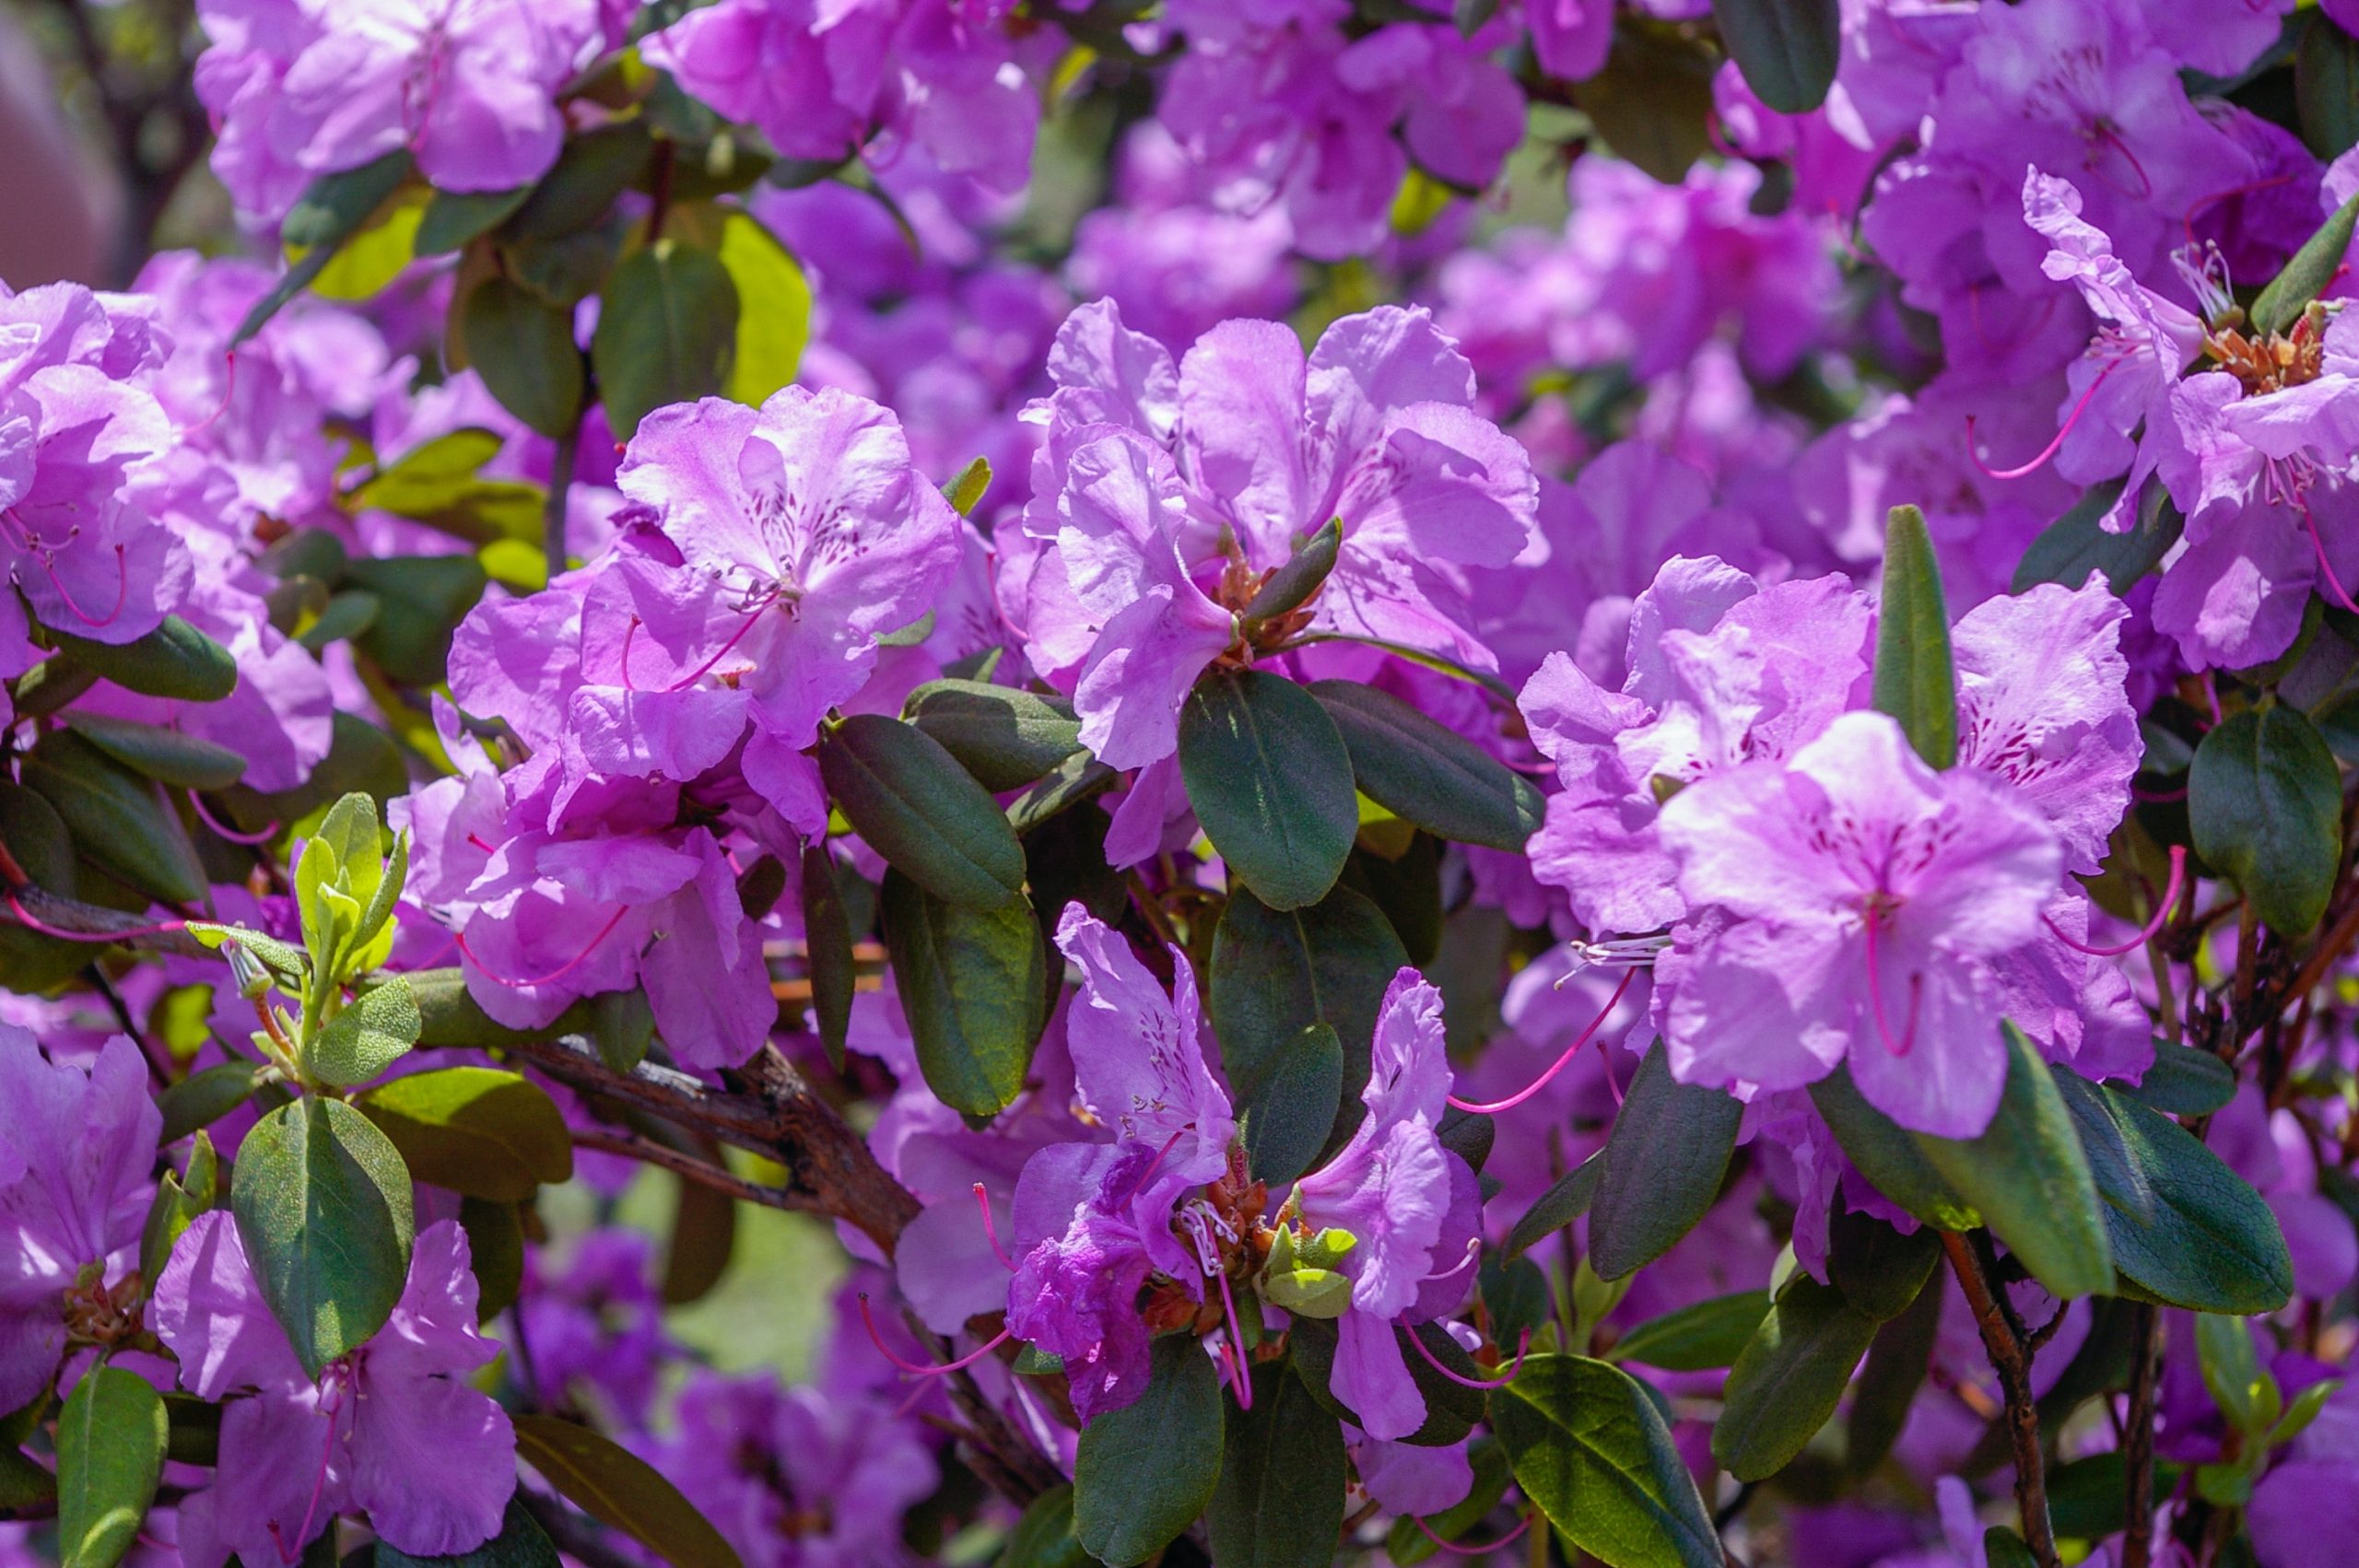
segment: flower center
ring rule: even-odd
[[[2233,325],[2215,329],[2203,339],[2203,351],[2219,368],[2236,377],[2248,395],[2265,395],[2308,383],[2321,376],[2325,307],[2313,301],[2289,331],[2250,338]]]

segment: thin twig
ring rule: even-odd
[[[575,1146],[624,1156],[673,1172],[692,1182],[740,1200],[793,1211],[816,1211],[820,1206],[816,1199],[754,1183],[710,1163],[637,1133],[575,1128],[570,1138]]]
[[[2050,1524],[2045,1490],[2044,1459],[2031,1381],[2031,1364],[2018,1319],[1991,1278],[1983,1258],[1967,1235],[1942,1231],[1941,1239],[1952,1268],[1968,1301],[2002,1390],[2014,1464],[2014,1485],[2024,1536],[2039,1568],[2061,1568]]]
[[[2139,1304],[2130,1310],[2130,1331],[2134,1356],[2123,1445],[2126,1476],[2125,1515],[2126,1532],[2121,1568],[2148,1568],[2152,1556],[2154,1515],[2154,1455],[2158,1364],[2155,1343],[2156,1310],[2152,1305]]]

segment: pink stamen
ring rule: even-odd
[[[1875,913],[1871,910],[1863,923],[1866,938],[1869,990],[1874,1022],[1885,1048],[1897,1058],[1906,1058],[1912,1048],[1920,977],[1911,975],[1910,1010],[1906,1030],[1896,1043],[1888,1022],[1882,988]]]
[[[972,1190],[980,1211],[983,1227],[990,1246],[1000,1262],[1012,1273],[1017,1266],[1002,1245],[996,1232],[995,1223],[985,1185],[980,1182],[973,1183]]]
[[[2068,946],[2091,956],[2112,957],[2123,955],[2142,945],[2160,932],[2180,897],[2185,877],[2186,850],[2184,846],[2173,846],[2169,852],[2170,869],[2165,891],[2149,922],[2136,936],[2118,945],[2105,946],[2091,945],[2071,936],[2043,914],[2051,932]]]
[[[1966,420],[1969,457],[1982,473],[1994,479],[2011,480],[2029,475],[2047,464],[2055,455],[2089,406],[2098,390],[2117,368],[2127,362],[2126,358],[2116,358],[2109,361],[2092,380],[2053,439],[2039,453],[2024,464],[2009,470],[1997,470],[1990,467],[1974,449],[1975,417],[1969,414]]]
[[[2298,508],[2306,529],[2313,544],[2320,570],[2341,606],[2351,613],[2359,614],[2359,604],[2355,604],[2330,561],[2313,514],[2305,496],[2297,497]]]
[[[1605,1006],[1560,1057],[1525,1089],[1503,1100],[1486,1104],[1469,1103],[1451,1094],[1447,1101],[1449,1105],[1473,1114],[1494,1114],[1511,1109],[1537,1094],[1573,1060],[1615,1010],[1637,972],[1633,968],[1625,971]]]
[[[282,825],[275,819],[264,829],[252,834],[243,833],[226,825],[212,814],[196,790],[191,790],[186,792],[193,809],[201,822],[217,836],[229,842],[243,845],[255,845],[267,842],[276,835]]]
[[[72,614],[85,626],[96,629],[111,625],[120,615],[127,601],[127,561],[123,545],[112,546],[117,558],[119,578],[117,603],[105,618],[92,618],[76,603],[56,571],[53,559],[44,551],[42,564],[59,598]]]
[[[470,832],[466,837],[466,842],[487,855],[498,853],[497,847],[484,839],[480,835]]]
[[[1227,1274],[1225,1269],[1215,1272],[1227,1324],[1228,1340],[1220,1348],[1224,1364],[1229,1365],[1233,1386],[1240,1410],[1250,1411],[1253,1402],[1246,1349],[1243,1345]],[[1230,1363],[1228,1352],[1232,1346],[1235,1352],[1234,1363]]]
[[[580,953],[555,970],[535,978],[519,979],[501,976],[490,969],[468,945],[464,930],[455,933],[455,940],[460,952],[491,980],[509,989],[529,989],[550,983],[563,977],[587,959],[604,939],[616,930],[628,911],[627,907],[618,909],[606,924]]]
[[[8,909],[22,925],[41,934],[60,940],[102,944],[117,942],[128,938],[141,935],[179,933],[185,930],[185,922],[177,920],[107,932],[81,932],[53,927],[39,919],[25,909],[14,893],[6,893],[5,898]]]
[[[200,422],[186,428],[185,435],[194,435],[203,432],[218,421],[229,405],[234,396],[236,372],[238,362],[236,350],[232,347],[224,354],[226,368],[224,392],[215,410]]]
[[[2167,803],[2185,800],[2189,792],[2188,787],[2182,786],[2174,790],[2158,791],[2142,789],[2133,782],[2131,790],[2134,800],[2154,803]]]
[[[863,1323],[873,1341],[885,1359],[898,1369],[910,1375],[924,1376],[945,1375],[960,1371],[989,1355],[1013,1337],[1013,1328],[1005,1328],[989,1341],[966,1356],[946,1363],[919,1364],[904,1361],[885,1343],[874,1323],[866,1293],[861,1293],[859,1298]]]
[[[1487,1390],[1504,1387],[1512,1382],[1520,1370],[1529,1350],[1531,1332],[1528,1328],[1520,1332],[1518,1352],[1513,1364],[1503,1376],[1491,1380],[1470,1378],[1456,1373],[1442,1363],[1413,1329],[1407,1336],[1418,1352],[1435,1371],[1452,1382],[1468,1388]]]
[[[2097,139],[2112,146],[2129,164],[2139,181],[2139,189],[2133,194],[2135,199],[2142,201],[2154,194],[2152,180],[2127,140],[2118,130],[2107,125],[2102,129]]]
[[[658,695],[675,693],[687,689],[710,672],[732,651],[759,620],[768,605],[764,604],[746,614],[740,626],[718,650],[696,669],[668,686],[658,689]],[[627,627],[621,656],[621,672],[625,690],[636,693],[640,690],[632,680],[629,668],[629,654],[633,636],[641,623],[634,614]]]
[[[1175,1131],[1157,1151],[1145,1168],[1117,1202],[1127,1202],[1136,1196],[1153,1177],[1180,1137],[1192,1129],[1193,1122]]]
[[[1432,1544],[1442,1550],[1455,1555],[1472,1557],[1485,1555],[1504,1549],[1518,1540],[1531,1527],[1532,1515],[1523,1515],[1518,1525],[1505,1536],[1489,1544],[1471,1547],[1459,1545],[1444,1540],[1434,1533],[1420,1515],[1410,1515],[1419,1529]]]

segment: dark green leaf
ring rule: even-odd
[[[612,1071],[628,1073],[645,1058],[653,1042],[654,1024],[651,1007],[642,989],[604,993],[591,1000],[592,1016],[588,1032],[602,1061]]]
[[[219,1119],[250,1099],[262,1082],[264,1070],[258,1064],[241,1060],[220,1063],[199,1071],[166,1090],[157,1100],[164,1121],[159,1141],[169,1145]]]
[[[355,1103],[402,1153],[414,1179],[476,1199],[519,1201],[531,1199],[540,1185],[564,1182],[572,1175],[571,1141],[563,1115],[544,1090],[516,1073],[471,1066],[456,1066],[401,1076],[364,1093]]]
[[[2051,1076],[2071,1114],[2098,1191],[2104,1201],[2125,1211],[2142,1224],[2151,1224],[2154,1217],[2154,1195],[2129,1148],[2126,1138],[2107,1102],[2094,1085],[2069,1070],[2051,1070]]]
[[[414,166],[409,152],[402,148],[356,169],[324,175],[311,182],[283,221],[280,237],[288,250],[306,252],[249,311],[228,345],[232,350],[253,334],[331,263],[338,247],[360,230],[411,174]]]
[[[1038,1497],[1023,1512],[997,1562],[996,1568],[1095,1568],[1096,1562],[1074,1536],[1073,1488],[1061,1482]]]
[[[1955,675],[1947,613],[1937,559],[1920,510],[1913,506],[1893,507],[1888,518],[1876,638],[1873,691],[1873,708],[1897,720],[1919,755],[1935,769],[1948,768],[1955,762],[1957,746]]]
[[[1238,1106],[1250,1107],[1260,1098],[1310,1025],[1323,1021],[1334,1028],[1343,1050],[1340,1112],[1344,1124],[1356,1124],[1357,1095],[1367,1078],[1370,1043],[1385,991],[1408,959],[1396,932],[1379,909],[1359,895],[1341,887],[1312,907],[1280,913],[1242,889],[1233,891],[1214,934],[1207,1012],[1222,1047],[1224,1065]]]
[[[0,843],[7,846],[35,887],[65,899],[79,898],[79,880],[73,841],[64,821],[41,795],[11,780],[0,778]],[[46,991],[81,972],[91,960],[93,944],[47,937],[21,925],[0,922],[0,973],[7,976],[10,988],[29,992]]]
[[[570,435],[580,417],[586,392],[582,357],[573,336],[572,312],[504,279],[492,276],[476,284],[461,302],[460,323],[469,363],[495,398],[530,428],[553,439]]]
[[[1642,1059],[1609,1135],[1589,1223],[1590,1262],[1601,1280],[1620,1280],[1670,1250],[1704,1216],[1719,1191],[1743,1116],[1743,1105],[1724,1090],[1678,1082],[1672,1079],[1667,1048],[1659,1039]]]
[[[153,630],[125,644],[100,643],[64,632],[52,631],[60,649],[75,662],[133,692],[189,701],[217,701],[229,696],[238,684],[238,670],[234,659],[218,642],[174,614]]]
[[[1004,814],[1015,833],[1026,835],[1076,804],[1104,792],[1117,783],[1119,773],[1083,752],[1075,752],[1007,807]]]
[[[1512,1228],[1503,1248],[1509,1258],[1518,1258],[1546,1236],[1568,1225],[1587,1212],[1593,1202],[1602,1170],[1602,1153],[1592,1155],[1553,1184]]]
[[[1316,903],[1334,885],[1354,842],[1358,818],[1350,753],[1320,703],[1301,687],[1276,675],[1250,672],[1211,673],[1200,679],[1184,702],[1180,724],[1179,758],[1189,798],[1203,827],[1233,875],[1273,909],[1293,909]]]
[[[1333,1128],[1342,1095],[1344,1053],[1334,1027],[1323,1022],[1309,1024],[1297,1040],[1257,1082],[1254,1097],[1240,1102],[1240,1132],[1251,1176],[1275,1186],[1292,1181],[1310,1168]]]
[[[198,1216],[216,1206],[218,1195],[219,1164],[209,1138],[197,1130],[184,1176],[167,1169],[160,1178],[143,1227],[140,1248],[140,1271],[145,1280],[157,1281],[179,1239]]]
[[[487,1322],[514,1303],[521,1286],[526,1243],[517,1204],[465,1197],[461,1202],[459,1219],[467,1238],[471,1270],[478,1284],[477,1322]]]
[[[2156,1201],[2151,1226],[2110,1204],[2104,1214],[2116,1265],[2130,1281],[2160,1300],[2196,1311],[2244,1316],[2275,1311],[2288,1301],[2293,1288],[2292,1264],[2274,1215],[2257,1192],[2207,1147],[2171,1119],[2101,1085],[2096,1085]]]
[[[1080,750],[1079,722],[1068,699],[972,681],[941,680],[920,686],[910,695],[904,711],[910,722],[942,745],[988,790],[996,792],[1018,789],[1039,779]]]
[[[511,1496],[506,1506],[499,1533],[471,1551],[446,1555],[422,1556],[403,1552],[381,1539],[375,1543],[373,1568],[561,1568],[561,1561],[554,1545],[517,1497]]]
[[[172,1462],[213,1467],[218,1463],[218,1434],[223,1410],[222,1405],[200,1400],[186,1395],[169,1394],[163,1397],[170,1425],[167,1456]]]
[[[1074,1472],[1075,1536],[1091,1554],[1112,1568],[1143,1562],[1184,1532],[1211,1503],[1223,1468],[1224,1404],[1215,1370],[1192,1335],[1167,1336],[1154,1345],[1151,1381],[1136,1403],[1097,1415],[1081,1433]]]
[[[2038,1568],[2038,1562],[2021,1535],[2005,1526],[1990,1526],[1985,1531],[1983,1542],[1984,1556],[1987,1568]]]
[[[2116,1091],[2154,1110],[2175,1116],[2207,1116],[2223,1108],[2235,1096],[2236,1074],[2227,1064],[2211,1053],[2158,1038],[2154,1043],[2154,1060],[2136,1086],[2116,1085]]]
[[[1492,1336],[1501,1344],[1512,1344],[1524,1331],[1538,1333],[1553,1316],[1554,1302],[1547,1276],[1529,1258],[1508,1259],[1496,1251],[1485,1258],[1478,1271],[1478,1290],[1489,1318]]]
[[[1340,1427],[1285,1363],[1270,1363],[1253,1368],[1253,1409],[1228,1412],[1218,1480],[1207,1516],[1213,1561],[1225,1568],[1325,1568],[1335,1555],[1343,1524],[1347,1457]]]
[[[1332,518],[1296,549],[1290,558],[1269,573],[1241,613],[1242,628],[1249,634],[1300,607],[1316,594],[1332,570],[1341,550],[1342,526],[1340,518]]]
[[[1878,1468],[1898,1437],[1930,1367],[1931,1352],[1938,1335],[1945,1294],[1942,1284],[1931,1281],[1905,1312],[1878,1328],[1854,1387],[1845,1436],[1845,1467],[1851,1475],[1864,1475]]]
[[[1485,1419],[1486,1406],[1483,1392],[1445,1377],[1404,1338],[1413,1330],[1396,1326],[1393,1330],[1404,1363],[1426,1406],[1426,1422],[1402,1441],[1419,1446],[1447,1446],[1464,1439],[1475,1424]],[[1334,1395],[1330,1385],[1340,1337],[1334,1322],[1297,1316],[1289,1336],[1297,1372],[1313,1397],[1338,1418],[1358,1424],[1358,1415]],[[1491,1375],[1436,1323],[1424,1323],[1414,1329],[1424,1347],[1459,1377],[1480,1380]]]
[[[246,769],[244,755],[211,742],[163,727],[75,709],[65,716],[66,726],[109,755],[143,775],[169,786],[209,791],[224,789],[238,782]]]
[[[364,635],[375,623],[382,611],[382,602],[373,593],[357,591],[333,594],[316,619],[304,628],[296,640],[308,651],[317,654],[334,643],[351,640]]]
[[[716,254],[662,239],[621,262],[603,294],[604,305],[592,346],[593,362],[616,439],[628,440],[646,415],[658,407],[719,394],[728,380],[741,311],[735,286]]]
[[[989,1116],[1006,1106],[1023,1088],[1032,1053],[1047,1023],[1048,974],[1045,944],[1029,903],[1018,894],[995,909],[976,910],[935,897],[897,870],[886,874],[882,895],[886,938],[893,969],[927,1085],[944,1103],[970,1115]]]
[[[1713,0],[1712,12],[1722,41],[1751,89],[1766,106],[1781,113],[1801,114],[1819,108],[1834,80],[1841,55],[1841,20],[1837,0]]]
[[[697,1303],[713,1291],[726,1273],[734,1250],[737,1230],[737,1210],[734,1199],[701,1183],[682,1182],[676,1189],[659,1298],[669,1307]],[[716,1147],[703,1151],[710,1163],[718,1163],[720,1153]]]
[[[1888,1321],[1907,1309],[1941,1261],[1942,1250],[1937,1233],[1922,1225],[1905,1235],[1877,1216],[1848,1209],[1838,1195],[1830,1222],[1828,1267],[1831,1281],[1853,1306],[1876,1322]]]
[[[64,1568],[114,1568],[133,1545],[158,1488],[168,1443],[168,1417],[162,1398],[146,1379],[121,1368],[100,1365],[76,1385],[59,1413],[56,1433],[59,1556]]]
[[[1759,1480],[1776,1473],[1796,1457],[1834,1413],[1855,1369],[1877,1333],[1877,1323],[1848,1304],[1840,1291],[1798,1273],[1788,1284],[1730,1373],[1722,1411],[1712,1434],[1712,1452],[1720,1464],[1740,1480]]]
[[[413,1197],[409,1176],[393,1143],[358,1110],[338,1101],[305,1097],[266,1115],[245,1136],[235,1165],[230,1208],[261,1290],[307,1372],[315,1378],[329,1362],[361,1345],[386,1321],[405,1283],[413,1233]]]
[[[78,850],[100,868],[162,901],[174,904],[200,901],[209,889],[205,873],[178,814],[166,806],[156,784],[127,768],[71,731],[57,730],[43,736],[19,760],[20,781],[41,795],[68,826]]]
[[[2093,570],[2102,572],[2115,594],[2122,595],[2156,568],[2183,532],[2184,519],[2158,484],[2141,501],[2135,524],[2122,532],[2108,532],[2101,521],[2120,492],[2120,481],[2107,481],[2092,487],[2071,507],[2033,540],[2015,569],[2010,591],[2019,594],[2042,582],[2054,582],[2078,590]]]
[[[1917,1143],[1946,1182],[1978,1210],[1985,1223],[2048,1291],[2060,1298],[2108,1292],[2113,1271],[2101,1203],[2075,1126],[2046,1063],[2011,1022],[2002,1025],[2010,1059],[2003,1097],[1989,1128],[1979,1138],[1960,1141],[1917,1134]]]
[[[2294,54],[2294,88],[2297,116],[2304,139],[2318,156],[2330,161],[2359,144],[2359,43],[2321,11],[2313,11],[2306,19]]]
[[[1309,688],[1340,731],[1347,748],[1357,789],[1395,814],[1445,838],[1519,853],[1540,825],[1545,808],[1537,789],[1471,743],[1390,694],[1354,681],[1322,681]]]
[[[2203,736],[2189,771],[2188,807],[2195,849],[2211,867],[2235,881],[2261,919],[2285,936],[2299,936],[2318,923],[2332,890],[2341,859],[2341,778],[2331,753],[2313,724],[2298,709],[2280,705],[2234,715]]]
[[[413,243],[416,253],[421,257],[447,254],[461,249],[469,241],[495,228],[517,210],[533,193],[530,185],[504,191],[471,192],[436,191],[428,202]]]
[[[521,1413],[513,1417],[518,1457],[540,1473],[560,1494],[597,1520],[628,1535],[676,1568],[743,1568],[737,1552],[670,1481],[629,1451],[588,1428],[547,1415]]]
[[[844,1070],[846,1044],[856,979],[853,937],[830,857],[822,842],[805,844],[801,861],[801,894],[812,997],[812,1017],[830,1066],[839,1072]]]
[[[1508,1454],[1516,1481],[1568,1542],[1615,1568],[1718,1568],[1725,1562],[1708,1514],[1653,1401],[1629,1375],[1602,1362],[1572,1355],[1548,1354],[1528,1357],[1519,1375],[1493,1399],[1493,1427]]]
[[[1767,1291],[1748,1291],[1708,1298],[1661,1315],[1636,1326],[1615,1341],[1610,1352],[1611,1358],[1681,1372],[1700,1371],[1731,1366],[1746,1348],[1771,1306]]]
[[[325,1024],[302,1053],[303,1071],[323,1082],[339,1087],[354,1087],[375,1079],[416,1044],[422,1024],[417,1006],[405,977],[396,976],[363,992]]]
[[[2263,335],[2287,331],[2341,269],[2351,246],[2355,224],[2359,224],[2359,195],[2355,195],[2333,212],[2255,299],[2248,314],[2255,332]]]
[[[1347,860],[1339,885],[1359,893],[1377,905],[1399,935],[1411,962],[1422,969],[1438,958],[1446,923],[1442,881],[1443,865],[1440,841],[1428,832],[1413,832],[1407,849],[1395,859],[1375,852],[1363,842]]]
[[[1024,887],[1023,851],[1008,821],[990,796],[941,743],[914,726],[883,715],[855,713],[824,735],[817,753],[822,777],[836,805],[864,839],[898,871],[942,900],[983,912],[999,907]]]
[[[1604,70],[1570,86],[1570,96],[1614,152],[1661,183],[1679,186],[1695,162],[1711,149],[1714,105],[1712,83],[1719,64],[1717,53],[1689,39],[1637,28],[1618,28]]]
[[[1978,1227],[1982,1220],[1972,1205],[1955,1192],[1923,1153],[1911,1135],[1867,1103],[1844,1066],[1809,1086],[1814,1106],[1827,1121],[1846,1156],[1876,1188],[1921,1221],[1945,1230],[1963,1231]]]
[[[510,237],[524,240],[557,240],[599,224],[607,216],[616,200],[643,171],[652,148],[652,138],[645,121],[630,119],[570,137],[550,170],[534,186],[505,229]]]
[[[355,645],[398,683],[425,688],[444,681],[452,637],[460,623],[480,600],[489,579],[474,555],[449,556],[370,557],[354,560],[347,573],[350,584],[377,594],[385,606],[379,619]]]

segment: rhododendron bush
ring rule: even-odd
[[[0,313],[0,1563],[722,1568],[1506,1562],[1646,1568],[2328,1568],[2359,1532],[2359,902],[2344,765],[2359,766],[2359,4],[2320,0],[200,0],[64,7],[101,106],[158,62],[194,122],[158,248],[120,291],[12,277]]]

